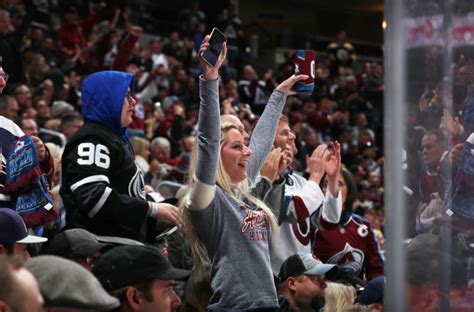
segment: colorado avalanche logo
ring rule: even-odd
[[[145,185],[144,181],[143,172],[136,165],[136,172],[130,181],[130,182],[128,186],[128,192],[131,197],[134,197],[139,198],[145,200],[144,185]]]
[[[15,145],[14,152],[15,153],[16,153],[20,150],[25,146],[25,142],[23,141],[17,141],[19,142]]]
[[[327,263],[335,264],[339,265],[340,269],[347,269],[357,273],[361,271],[365,257],[363,252],[359,249],[354,248],[347,242],[344,249],[328,259]]]
[[[290,205],[293,205],[295,210],[297,219],[297,223],[292,225],[292,230],[295,236],[300,243],[305,246],[309,245],[310,241],[310,229],[309,212],[306,206],[301,198],[297,196],[294,196],[292,202],[291,200]]]

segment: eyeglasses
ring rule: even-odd
[[[132,96],[130,91],[127,91],[126,96],[127,99],[130,103],[133,99],[133,96]]]
[[[0,74],[0,78],[1,76],[5,82],[7,82],[9,77],[9,75],[7,73],[3,72],[1,72]]]

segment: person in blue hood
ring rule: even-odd
[[[80,227],[98,235],[115,236],[145,241],[146,233],[146,223],[156,225],[155,219],[181,225],[177,207],[164,203],[149,202],[145,199],[143,174],[135,162],[135,155],[127,137],[127,127],[131,123],[136,102],[134,98],[134,75],[113,71],[104,71],[92,74],[84,80],[82,90],[82,108],[85,124],[72,138],[65,148],[62,159],[62,183],[60,192],[66,211],[66,228]]]

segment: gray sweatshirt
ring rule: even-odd
[[[281,91],[275,90],[272,94],[265,108],[254,129],[250,138],[249,147],[253,152],[248,161],[247,168],[248,178],[251,184],[253,184],[263,164],[272,148],[275,137],[279,119],[286,101],[287,95]]]
[[[277,295],[273,280],[270,262],[267,225],[264,213],[249,204],[238,202],[216,185],[217,168],[220,150],[220,122],[218,96],[218,81],[205,81],[201,79],[200,84],[200,107],[197,138],[198,142],[198,154],[196,170],[187,207],[190,213],[190,218],[212,261],[211,286],[213,292],[208,309],[228,309],[234,311],[242,311],[251,309],[278,308]],[[251,171],[256,175],[267,155],[259,152],[258,142],[256,142],[253,152],[258,155]],[[281,100],[285,98],[279,91],[277,97]],[[271,149],[272,138],[267,153]]]

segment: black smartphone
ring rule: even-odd
[[[210,35],[209,46],[209,48],[201,54],[202,58],[210,65],[214,67],[221,52],[223,43],[227,41],[227,37],[218,28],[214,27]]]

